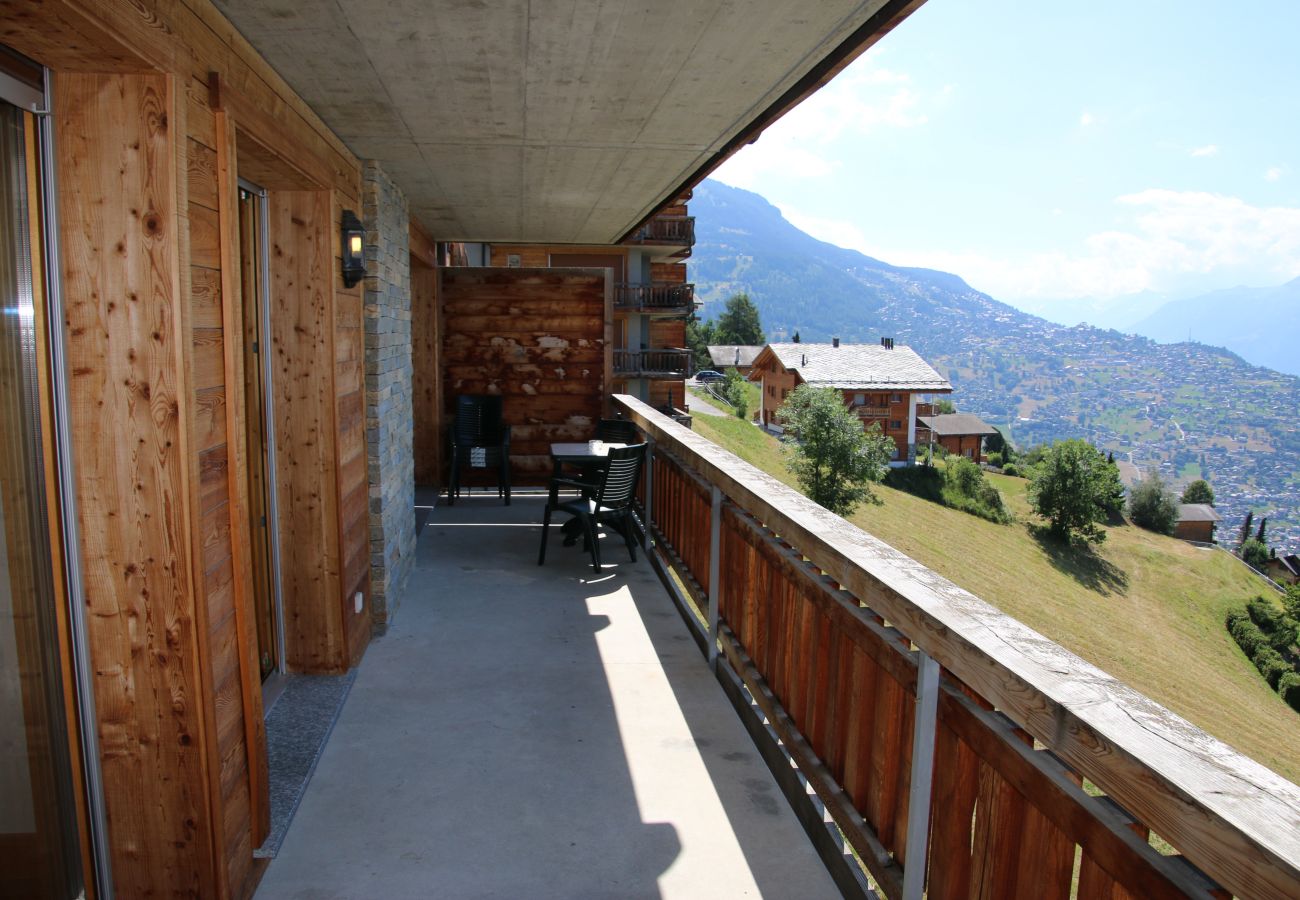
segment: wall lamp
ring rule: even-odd
[[[364,230],[362,224],[353,211],[344,209],[342,213],[341,235],[342,259],[342,274],[344,286],[350,288],[359,283],[365,274],[365,266],[363,256]]]

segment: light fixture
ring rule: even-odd
[[[363,246],[364,230],[362,224],[353,211],[344,209],[342,213],[341,235],[342,261],[342,274],[344,286],[350,288],[359,283],[365,274],[365,266],[363,256]]]

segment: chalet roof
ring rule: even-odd
[[[751,366],[758,354],[764,349],[762,345],[709,345],[708,349],[713,367],[719,369],[726,367],[742,366],[746,367]]]
[[[1294,554],[1287,554],[1289,555],[1275,557],[1269,560],[1270,564],[1275,564],[1294,577],[1300,577],[1300,557]]]
[[[953,413],[917,417],[918,423],[929,428],[939,437],[954,436],[989,435],[997,433],[996,429],[986,423],[976,415],[970,414]]]
[[[1193,522],[1200,521],[1217,522],[1223,519],[1210,504],[1180,504],[1178,508],[1178,522]]]
[[[757,366],[770,353],[783,368],[797,372],[804,382],[815,386],[851,390],[896,390],[949,393],[953,387],[907,345],[894,345],[891,350],[881,345],[818,344],[808,343],[769,343],[753,362]]]

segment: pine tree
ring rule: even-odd
[[[1246,541],[1251,537],[1251,529],[1253,521],[1253,512],[1248,510],[1239,535],[1239,548],[1245,545]]]
[[[801,341],[800,335],[797,329],[793,336],[792,341],[794,343],[800,343]]]
[[[1262,543],[1266,543],[1265,539],[1266,527],[1268,519],[1265,515],[1260,521],[1256,535],[1256,540]]]
[[[713,343],[728,345],[761,345],[766,343],[757,308],[749,296],[744,293],[737,293],[728,298],[724,310],[715,322]]]

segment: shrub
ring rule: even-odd
[[[1277,689],[1280,696],[1292,709],[1300,713],[1300,673],[1292,671],[1283,675],[1278,682]]]
[[[1020,467],[1014,463],[1005,463],[1002,468],[1002,474],[1004,475],[1016,477],[1023,477]]]
[[[785,424],[784,440],[792,450],[787,466],[797,479],[805,495],[832,512],[847,516],[860,502],[874,500],[869,484],[881,481],[889,469],[888,464],[896,445],[892,438],[884,436],[877,425],[866,431],[857,415],[846,407],[839,392],[830,388],[816,388],[804,383],[790,394],[779,409],[779,416]]]
[[[1287,587],[1283,602],[1284,607],[1291,618],[1300,621],[1300,584],[1294,584]]]
[[[1267,637],[1247,616],[1242,616],[1229,625],[1231,635],[1248,658],[1253,658],[1260,647],[1268,645]]]
[[[1003,455],[998,452],[987,453],[986,460],[989,465],[995,468],[1001,469],[1003,465],[1004,461]]]
[[[1267,565],[1270,554],[1266,544],[1254,538],[1249,538],[1241,544],[1240,555],[1243,560],[1258,571],[1263,571]]]
[[[1246,608],[1250,619],[1264,631],[1268,633],[1277,628],[1283,615],[1276,607],[1263,597],[1256,597],[1248,602]]]
[[[1210,485],[1203,479],[1197,479],[1186,486],[1181,498],[1181,502],[1187,504],[1214,504],[1214,494]]]
[[[1278,688],[1282,676],[1293,672],[1291,665],[1282,658],[1280,654],[1270,646],[1266,644],[1257,649],[1252,661],[1271,687]]]
[[[1172,534],[1178,515],[1178,508],[1174,496],[1157,473],[1154,472],[1133,487],[1128,502],[1130,516],[1135,524],[1143,528],[1162,534]]]

